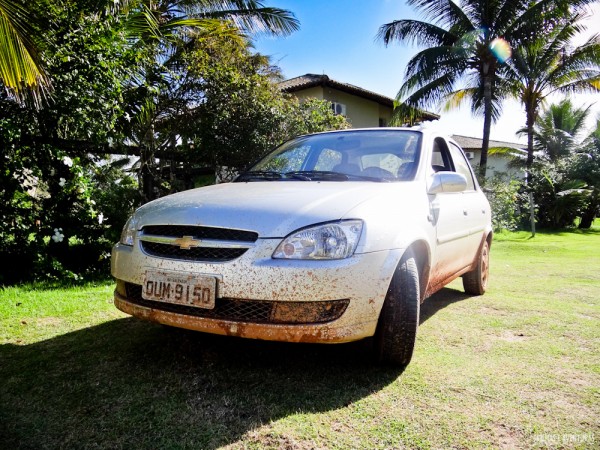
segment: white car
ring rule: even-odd
[[[377,360],[400,366],[408,365],[412,355],[419,321],[420,302],[460,275],[467,294],[483,295],[488,281],[489,253],[492,236],[490,207],[463,152],[455,142],[425,129],[405,128],[380,128],[348,130],[301,136],[279,146],[233,182],[190,190],[154,200],[138,209],[125,225],[120,242],[113,247],[111,269],[116,280],[115,307],[134,316],[172,326],[212,333],[258,339],[296,342],[341,343],[372,337]]]

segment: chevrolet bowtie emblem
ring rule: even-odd
[[[182,249],[188,249],[198,247],[200,246],[202,241],[200,239],[196,239],[192,236],[185,236],[176,239],[173,241],[173,245],[177,245]]]

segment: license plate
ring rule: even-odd
[[[208,276],[199,276],[195,274],[190,274],[173,272],[155,271],[149,271],[145,272],[144,282],[142,290],[142,297],[147,300],[191,306],[200,308],[211,309],[215,308],[216,284],[216,278]]]

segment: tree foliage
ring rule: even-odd
[[[583,139],[584,123],[590,108],[575,108],[569,100],[564,100],[556,104],[550,105],[540,117],[535,128],[535,143],[539,154],[530,169],[530,186],[533,192],[537,207],[537,219],[541,226],[557,228],[573,226],[579,220],[579,228],[590,228],[593,221],[600,213],[600,146],[598,145],[600,133],[600,121],[596,125],[595,131]]]
[[[0,284],[26,279],[59,277],[75,280],[84,275],[107,273],[109,252],[130,212],[142,202],[172,192],[212,182],[223,167],[238,171],[275,145],[294,134],[348,126],[344,118],[334,115],[326,101],[299,103],[278,91],[279,71],[263,56],[253,53],[247,33],[287,34],[297,28],[297,20],[287,11],[267,7],[255,0],[159,2],[143,0],[100,1],[84,0],[37,0],[26,5],[31,17],[45,17],[43,22],[31,20],[31,31],[43,36],[43,45],[35,45],[40,64],[53,88],[44,102],[25,102],[1,75],[0,82],[5,88],[0,94],[0,146],[4,163],[0,169],[0,260],[11,262],[0,270]],[[107,153],[126,153],[125,157],[108,157]],[[0,12],[8,1],[0,0]],[[24,97],[34,92],[25,88]]]
[[[538,118],[533,130],[533,135],[534,149],[552,161],[556,161],[564,157],[569,156],[578,151],[581,144],[582,138],[591,106],[583,107],[575,107],[569,99],[564,99],[556,104],[549,105]]]
[[[537,36],[541,38],[551,31],[574,9],[578,9],[591,1],[542,0],[533,2],[526,0],[465,0],[459,3],[449,0],[410,0],[409,4],[413,5],[425,16],[425,20],[402,19],[385,24],[380,28],[378,36],[386,45],[396,41],[416,44],[424,48],[411,58],[406,69],[403,83],[397,97],[402,106],[398,111],[402,114],[413,114],[417,109],[433,107],[444,101],[449,108],[457,106],[469,99],[473,113],[483,115],[483,139],[480,166],[480,176],[485,178],[491,123],[499,117],[507,90],[500,89],[499,82],[504,62],[510,57],[510,51],[525,45]]]
[[[112,225],[121,226],[119,215],[107,214],[106,193],[111,190],[117,191],[127,185],[127,175],[111,172],[107,164],[99,165],[103,157],[90,155],[82,149],[74,148],[66,149],[57,143],[64,139],[103,143],[117,135],[114,130],[121,112],[123,86],[128,81],[130,64],[135,58],[113,18],[82,15],[80,10],[66,6],[52,9],[52,23],[56,25],[46,33],[47,42],[42,56],[51,75],[54,88],[52,102],[43,107],[16,101],[9,92],[0,94],[0,145],[4,162],[0,176],[0,212],[2,219],[0,226],[0,259],[12,262],[2,270],[0,282],[35,276],[70,276],[96,270],[99,258],[110,248],[107,230]],[[127,199],[130,194],[122,192],[122,212],[134,206]]]
[[[536,136],[535,127],[540,111],[549,95],[557,93],[569,94],[575,92],[600,92],[600,35],[594,35],[581,45],[574,48],[571,43],[573,38],[584,30],[582,22],[586,15],[575,10],[559,21],[549,30],[533,37],[514,50],[512,58],[505,68],[501,82],[501,89],[520,100],[526,112],[526,125],[525,130],[528,140],[528,149],[527,168],[533,164]],[[564,104],[555,107],[558,120],[560,112],[558,108],[568,106]],[[550,126],[542,120],[542,125]],[[568,133],[568,128],[562,128]],[[575,116],[570,116],[577,120]]]

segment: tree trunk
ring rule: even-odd
[[[581,220],[579,224],[578,228],[583,229],[590,229],[597,215],[599,208],[600,198],[597,189],[592,197],[590,203],[586,209],[581,216]]]
[[[143,203],[146,203],[155,199],[154,188],[154,179],[151,168],[153,164],[153,158],[152,151],[147,147],[143,147],[141,151],[140,166],[141,164],[138,180]]]
[[[493,78],[494,76],[493,71],[490,71],[489,64],[485,63],[483,68],[484,84],[484,121],[483,134],[479,172],[479,180],[481,184],[485,183],[490,136],[492,119],[492,100]]]
[[[588,208],[582,215],[580,223],[578,227],[578,228],[583,229],[590,229],[596,216],[595,212],[592,208]]]
[[[528,172],[531,167],[533,163],[534,155],[534,150],[533,143],[534,135],[535,113],[532,106],[526,106],[526,117],[527,139],[527,160],[526,165]]]

